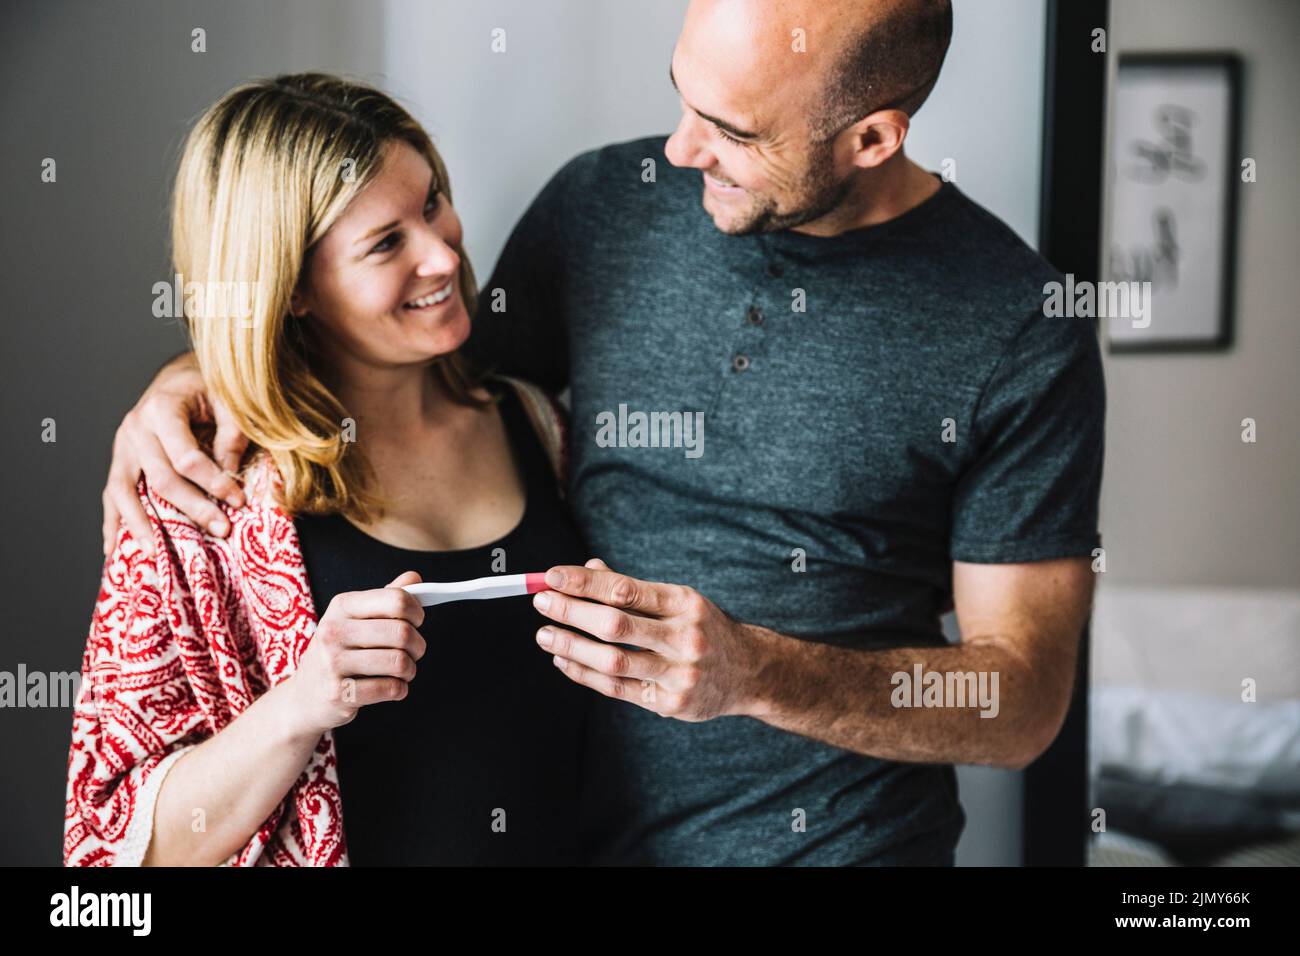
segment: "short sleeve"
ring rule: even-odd
[[[515,226],[487,283],[482,287],[469,341],[464,346],[465,353],[492,371],[528,380],[557,395],[568,386],[569,368],[566,331],[561,300],[568,246],[564,227],[570,206],[578,160],[573,160],[552,177]]]
[[[1098,512],[1104,448],[1105,406],[1104,378],[1096,331],[1088,319],[1047,317],[1038,312],[1027,320],[1001,356],[975,407],[972,431],[973,454],[960,475],[954,495],[950,549],[952,560],[979,563],[1017,563],[1089,555],[1100,543]]]

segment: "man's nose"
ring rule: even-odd
[[[665,156],[674,166],[704,169],[713,164],[714,158],[708,148],[698,124],[689,110],[684,110],[676,130],[668,139],[665,145]]]

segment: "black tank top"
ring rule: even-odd
[[[546,622],[526,596],[484,601],[465,601],[430,607],[420,630],[428,645],[406,699],[363,706],[353,722],[335,729],[346,841],[352,865],[404,865],[565,864],[578,862],[578,800],[582,733],[591,693],[565,678],[536,644],[535,633]],[[382,587],[403,571],[416,570],[424,581],[456,581],[500,573],[517,573],[543,571],[554,564],[581,564],[587,559],[578,532],[561,500],[544,450],[513,388],[505,384],[501,412],[526,491],[525,514],[516,528],[495,542],[469,550],[429,552],[398,548],[373,539],[340,516],[301,516],[295,521],[318,616],[342,592]]]

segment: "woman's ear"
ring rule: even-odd
[[[306,295],[299,289],[295,288],[291,295],[290,306],[290,313],[297,318],[303,318],[309,311],[306,301]]]

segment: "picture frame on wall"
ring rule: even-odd
[[[1104,282],[1122,284],[1129,305],[1104,315],[1111,352],[1218,350],[1229,348],[1233,338],[1233,301],[1238,184],[1244,172],[1239,151],[1240,60],[1233,53],[1127,53],[1118,62],[1108,163],[1112,185],[1102,272]]]

